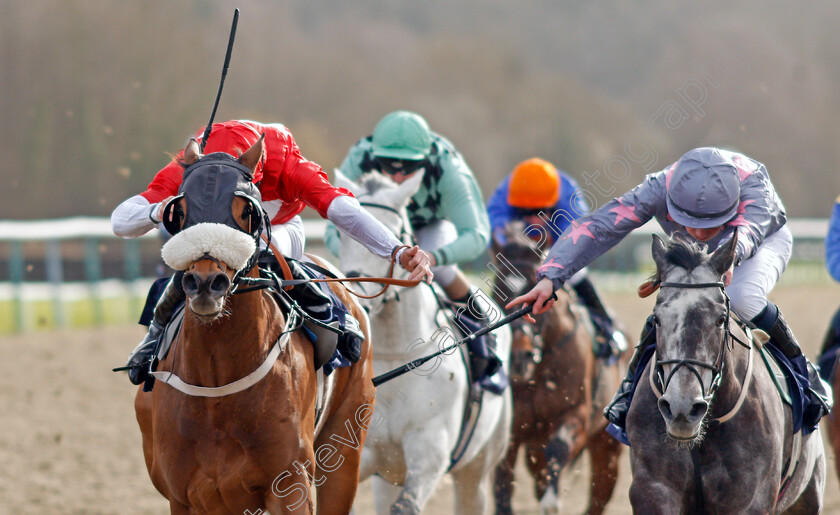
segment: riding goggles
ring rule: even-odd
[[[531,217],[538,216],[542,212],[546,210],[542,208],[519,208],[513,207],[514,216],[518,219],[523,219],[527,217]]]
[[[424,159],[418,160],[413,160],[389,158],[380,157],[375,160],[379,166],[380,171],[388,175],[409,175],[426,166],[426,162]]]

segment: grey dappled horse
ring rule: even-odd
[[[734,261],[735,238],[709,255],[704,246],[676,239],[667,244],[655,235],[652,250],[661,287],[654,310],[657,334],[656,352],[642,375],[627,417],[627,431],[631,445],[632,482],[629,496],[634,512],[648,514],[701,513],[772,513],[813,514],[821,512],[825,477],[825,456],[819,429],[805,436],[792,434],[792,410],[784,404],[757,350],[768,339],[763,333],[753,332],[753,338],[732,320],[721,277]]]

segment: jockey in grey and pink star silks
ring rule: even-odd
[[[673,163],[659,172],[647,175],[642,183],[618,198],[613,199],[589,215],[573,222],[566,235],[554,244],[546,261],[537,272],[538,278],[550,278],[558,288],[574,274],[615,245],[633,230],[655,217],[667,235],[686,230],[669,216],[666,202],[667,186],[677,164]],[[716,236],[705,243],[713,250],[738,231],[736,258],[738,263],[751,257],[764,239],[780,229],[786,222],[785,208],[777,194],[764,165],[742,154],[720,150],[723,155],[728,157],[737,171],[741,182],[740,199],[736,216],[724,225],[724,229]]]

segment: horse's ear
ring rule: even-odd
[[[719,276],[721,276],[730,269],[735,259],[735,253],[737,246],[737,230],[735,230],[732,237],[725,243],[717,248],[712,255],[709,261],[710,264]]]
[[[245,152],[239,157],[238,162],[244,166],[255,172],[257,166],[263,154],[265,133],[263,133],[257,141]]]
[[[361,187],[357,183],[353,181],[342,173],[339,168],[334,168],[334,185],[338,187],[344,188],[352,192],[355,196],[359,196],[361,193]]]
[[[200,148],[199,144],[195,138],[190,138],[185,146],[183,156],[181,163],[185,166],[189,166],[195,163],[200,157]]]
[[[653,234],[652,249],[652,255],[657,267],[657,274],[661,280],[663,278],[666,262],[666,245],[662,238],[656,234]]]

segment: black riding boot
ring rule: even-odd
[[[502,363],[496,354],[496,342],[495,335],[489,333],[483,336],[474,339],[468,342],[468,346],[470,361],[470,368],[473,376],[473,380],[478,382],[483,388],[494,393],[500,394],[508,385],[507,375],[498,373],[502,370]],[[476,297],[475,301],[470,302],[473,292],[466,297],[452,301],[458,304],[462,304],[464,308],[457,310],[455,316],[457,322],[471,334],[487,325],[489,321],[489,317],[480,297]]]
[[[647,319],[642,331],[638,345],[636,347],[628,365],[628,370],[625,378],[620,384],[618,390],[609,404],[605,407],[603,412],[608,421],[624,430],[627,412],[632,398],[634,377],[642,356],[648,347],[655,344],[656,340],[656,327],[653,321],[653,314]]]
[[[182,285],[183,271],[178,271],[172,275],[154,309],[154,315],[149,325],[149,331],[129,356],[127,364],[129,380],[137,386],[148,379],[160,335],[179,305],[184,301],[185,297]]]
[[[765,331],[771,338],[770,343],[774,344],[791,362],[798,372],[808,377],[810,384],[808,394],[808,402],[803,417],[803,426],[815,426],[823,416],[829,413],[833,405],[832,387],[820,377],[818,369],[803,354],[801,348],[778,307],[770,302],[751,322],[758,328]]]
[[[615,329],[613,320],[600,298],[594,285],[587,276],[572,286],[578,297],[587,308],[598,333],[599,347],[598,357],[618,356],[626,350],[627,344],[623,334]]]

